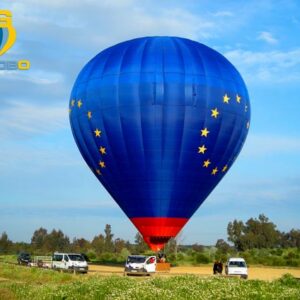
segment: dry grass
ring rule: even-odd
[[[296,300],[300,299],[300,282],[290,275],[286,275],[278,280],[271,281],[255,280],[240,280],[236,278],[227,278],[219,276],[200,276],[208,275],[211,269],[209,266],[197,267],[180,267],[174,268],[166,275],[161,274],[153,277],[123,277],[123,267],[97,266],[91,265],[91,276],[65,274],[49,270],[22,267],[9,264],[0,263],[0,277],[8,280],[0,281],[0,300],[29,300],[78,299],[89,300],[96,299],[120,299],[127,300],[152,299],[179,300],[220,299],[237,300],[241,299],[252,300],[268,299],[273,300],[283,299]],[[256,268],[249,268],[254,271],[258,269],[260,274],[267,274],[266,269],[274,275],[274,270],[282,272],[300,271],[297,269]],[[196,275],[177,275],[187,273]]]
[[[268,267],[250,266],[248,272],[249,270],[249,279],[272,280],[280,278],[283,274],[289,273],[295,277],[300,278],[300,268],[282,268]],[[204,265],[198,267],[190,266],[186,266],[172,267],[170,273],[162,273],[157,275],[165,276],[189,274],[199,275],[206,276],[212,276],[212,265]],[[100,274],[105,275],[113,275],[111,274],[119,275],[123,275],[124,267],[108,266],[94,265],[90,265],[90,275]]]

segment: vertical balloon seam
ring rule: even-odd
[[[107,130],[107,123],[106,118],[103,117],[103,110],[101,109],[100,108],[99,113],[101,114],[101,118],[103,127],[104,134],[105,132],[107,147],[109,151],[110,149],[110,155],[112,159],[109,160],[111,161],[116,161],[115,157],[114,148],[111,144],[110,141],[109,134],[109,130]],[[119,177],[122,177],[122,173],[119,167],[116,164],[116,167],[114,171],[115,172],[117,173]],[[113,197],[122,209],[122,210],[124,209],[120,206],[120,202],[119,199],[116,198],[118,197]],[[115,188],[114,191],[115,192],[118,194],[119,194]],[[110,109],[106,109],[106,114],[107,112]],[[123,190],[123,186],[121,189],[122,190]],[[107,169],[109,168],[108,166]],[[120,188],[120,186],[118,187]]]
[[[244,130],[239,128],[237,125],[241,123],[241,120],[245,119],[245,115],[239,112],[237,115],[237,113],[233,114],[235,115],[235,123],[233,127],[234,129],[235,127],[238,133],[238,138],[237,136],[236,141],[239,141],[241,137],[241,136],[244,132]],[[226,151],[225,155],[226,154],[229,152],[230,152],[230,148],[233,143],[234,146],[234,136],[233,131],[231,135],[231,139],[227,144]],[[239,91],[241,87],[238,82],[234,82],[234,87],[232,91],[232,93],[237,94],[235,95],[239,94],[240,91]],[[233,162],[232,162],[234,157],[231,155],[229,160],[228,167],[229,168],[231,167]],[[234,66],[230,64],[233,67],[228,69],[232,70],[231,71],[231,75],[234,76],[232,69],[234,68]],[[233,152],[231,153],[235,153],[236,149],[237,148],[233,148]],[[247,104],[247,97],[245,97],[245,101]],[[228,114],[232,114],[232,112],[228,112]],[[240,76],[238,72],[237,74]],[[236,156],[236,155],[237,154],[233,155]],[[246,138],[247,134],[245,137]]]
[[[227,96],[227,93],[225,93],[226,89],[228,92],[229,90],[225,85],[224,83],[228,81],[231,81],[234,75],[232,73],[227,77],[224,76],[223,71],[220,65],[220,61],[216,59],[216,65],[218,68],[220,76],[221,82],[220,80],[221,86],[219,87],[222,91],[223,96],[224,92]],[[224,106],[224,103],[221,102],[221,97],[220,99],[220,106],[223,105],[224,109],[222,110],[222,114],[220,122],[221,123],[220,125],[218,134],[216,138],[216,141],[217,141],[221,140],[219,138],[220,132],[223,127],[222,124],[226,122],[225,119],[227,114],[232,114],[227,107]],[[226,152],[226,148],[225,148],[219,161],[219,165],[223,161],[224,161],[225,154]],[[219,59],[225,60],[222,56],[217,53]],[[220,147],[217,142],[216,142],[215,146],[216,148]],[[233,93],[233,87],[232,89],[230,88],[230,92]],[[235,125],[237,118],[235,113],[235,115]],[[230,143],[226,143],[227,148],[229,144]],[[233,133],[234,132],[231,132],[231,137]],[[231,127],[235,129],[235,126]],[[220,178],[223,178],[224,174],[223,176]]]
[[[95,166],[94,159],[92,158],[87,146],[84,140],[82,132],[81,133],[80,123],[77,116],[74,116],[72,120],[72,121],[74,128],[74,133],[75,141],[82,141],[77,145],[81,145],[77,147],[83,151],[81,152],[84,157],[86,157],[85,161],[89,168],[95,173],[95,169],[94,171]],[[76,127],[76,131],[75,129]]]
[[[87,83],[91,81],[89,80],[93,80],[92,79],[91,77],[94,72],[95,69],[100,67],[97,64],[96,66],[97,60],[98,59],[94,59],[97,57],[94,57],[87,65],[91,63],[92,65],[90,67],[89,72],[86,76],[86,81]]]
[[[158,106],[161,110],[162,116],[160,124],[160,128],[162,140],[160,144],[160,167],[162,170],[163,166],[164,149],[165,141],[165,137],[164,133],[165,129],[165,111],[164,107],[165,99],[165,93],[166,89],[165,82],[164,63],[165,65],[164,57],[165,53],[164,44],[161,38],[159,41],[161,45],[160,50],[161,48],[161,65],[162,69],[160,70],[156,70],[156,74],[161,72],[162,84],[163,89],[162,92],[162,102],[162,106]],[[159,204],[158,215],[161,216],[161,199],[162,195],[161,182],[161,174],[159,179],[158,177],[159,182],[157,183],[159,187]],[[158,118],[157,113],[157,109],[155,109],[155,122]],[[157,77],[156,75],[156,79],[157,81]],[[157,92],[156,95],[157,97]]]
[[[216,151],[220,146],[219,144],[221,139],[220,140],[220,135],[222,127],[223,127],[222,124],[224,124],[225,117],[226,111],[226,107],[225,110],[223,108],[220,112],[220,116],[218,122],[218,126],[219,124],[217,131],[218,132],[215,138],[215,141],[214,146],[212,150],[212,157],[214,157]],[[217,69],[217,74],[215,74],[216,77],[221,79],[217,89],[214,85],[212,88],[214,89],[221,90],[223,95],[227,88],[224,83],[226,80],[222,79],[223,75],[219,62],[219,57],[214,57],[215,59],[213,60],[215,64],[214,65],[216,71]],[[219,164],[221,163],[221,157],[219,156],[216,162],[216,168],[220,168]],[[219,101],[221,103],[216,105],[220,106],[218,107],[222,107],[222,105],[221,96]],[[218,181],[219,182],[220,178]]]
[[[201,53],[199,53],[199,46],[195,47],[195,51],[195,52],[198,57],[199,61],[202,66],[203,74],[204,81],[203,88],[205,87],[206,90],[205,95],[207,97],[203,98],[205,99],[205,108],[203,109],[204,113],[203,126],[205,128],[207,128],[207,113],[209,110],[209,94],[210,92],[207,81],[208,75],[206,71],[206,66],[204,62],[204,60]],[[193,42],[190,43],[194,44]],[[192,47],[193,48],[194,50],[194,47]],[[190,48],[189,46],[188,48]]]
[[[235,120],[235,124],[234,126],[236,133],[232,132],[232,139],[230,145],[227,145],[228,149],[232,148],[231,153],[230,157],[229,155],[229,160],[228,162],[229,168],[232,166],[236,156],[237,156],[236,149],[234,146],[235,143],[239,144],[239,141],[242,134],[244,133],[242,129],[241,131],[237,126],[240,122],[238,118],[236,116]],[[229,149],[228,151],[230,151]]]
[[[86,152],[89,158],[88,161],[89,161],[91,165],[88,164],[91,169],[93,169],[94,174],[96,169],[97,169],[97,165],[94,159],[94,157],[91,151],[87,145],[91,144],[89,142],[89,141],[93,141],[96,148],[98,148],[97,147],[93,138],[94,137],[91,138],[87,141],[85,134],[86,134],[84,128],[82,128],[82,123],[81,118],[82,120],[83,116],[79,111],[77,118],[76,116],[77,126],[76,125],[77,130],[77,134],[79,134],[80,138],[80,139],[86,150]],[[100,182],[104,185],[112,187],[111,186],[111,185],[107,183],[104,179]],[[97,177],[98,179],[98,174]]]
[[[140,112],[140,130],[142,146],[143,163],[144,169],[143,167],[144,173],[144,181],[143,181],[145,185],[144,189],[149,190],[150,188],[148,178],[149,176],[147,167],[146,156],[146,132],[144,127],[146,126],[145,123],[145,115],[144,117],[146,106],[147,108],[147,104],[142,103],[141,91],[143,86],[144,76],[143,68],[144,62],[146,58],[146,52],[148,48],[149,43],[147,38],[144,43],[141,55],[140,66],[140,71],[138,85],[139,108]]]
[[[140,123],[140,131],[142,142],[142,147],[143,160],[144,170],[146,170],[145,148],[144,129],[143,131],[142,120],[142,110],[141,95],[142,81],[144,80],[143,78],[143,74],[142,70],[143,62],[145,58],[145,53],[148,43],[149,39],[146,39],[144,43],[142,52],[141,54],[140,69],[138,85],[138,95],[139,103],[140,117],[139,115]],[[145,180],[146,182],[146,177]]]
[[[236,140],[235,135],[236,137],[235,131],[237,123],[238,125],[238,120],[235,115],[235,117],[233,123],[233,124],[230,129],[230,137],[227,142],[225,148],[223,152],[222,159],[223,162],[225,160],[224,157],[229,157],[227,162],[226,163],[228,166],[229,169],[231,166],[231,155],[227,154],[230,152],[231,146],[234,142]]]
[[[97,157],[101,158],[102,161],[102,156],[98,153],[98,145],[95,136],[92,134],[90,139],[92,143],[94,149],[97,149],[93,151],[98,154],[97,155],[96,157]],[[99,127],[97,126],[94,127],[95,122],[92,120],[88,121],[89,122],[84,121],[89,125],[87,126],[90,130],[90,132],[94,132],[94,129]],[[98,173],[97,176],[98,179],[102,184],[104,181],[106,185],[107,183],[107,181],[102,174],[101,181],[100,179]],[[95,156],[94,155],[90,154],[93,158],[93,162],[95,169],[99,168],[94,159]],[[83,130],[83,128],[81,127],[83,123],[82,121],[79,121],[79,129],[81,133]],[[109,173],[111,178],[113,175],[110,170],[107,169],[105,173]],[[83,134],[83,140],[85,144],[89,144],[84,136]],[[85,117],[82,115],[80,117],[84,122],[83,118]],[[104,133],[106,134],[106,132],[101,128]],[[115,190],[115,186],[114,185],[113,191]],[[86,88],[85,90],[85,97],[86,95]],[[103,139],[103,135],[101,138]],[[108,140],[106,137],[106,141]],[[94,111],[92,112],[97,112],[95,111]]]
[[[120,104],[120,94],[119,90],[120,84],[120,80],[121,76],[119,74],[118,78],[117,91],[117,105],[119,116],[120,125],[121,131],[121,135],[123,139],[124,149],[127,153],[126,157],[128,158],[129,166],[133,165],[132,161],[134,160],[134,156],[133,158],[132,155],[129,150],[130,148],[127,137],[129,136],[128,132],[128,128],[125,126],[122,115],[122,108]],[[121,75],[122,71],[122,68],[126,55],[130,49],[130,47],[128,44],[126,48],[123,52],[120,61],[119,68],[119,72]],[[130,188],[130,193],[131,191],[132,183],[132,179],[131,177]],[[133,204],[134,206],[134,203],[130,203]],[[137,199],[133,200],[136,201],[136,200]]]
[[[107,67],[108,69],[108,65],[111,60],[111,57],[113,53],[112,54],[113,50],[112,52],[112,47],[109,48],[105,50],[109,51],[108,52],[108,54],[105,61],[103,65],[101,76],[101,79],[103,79],[105,75],[108,75],[104,73],[106,73],[106,71]]]
[[[187,46],[187,44],[190,45],[194,45],[195,43],[189,40],[185,39],[183,43],[182,43],[187,49],[190,53],[194,60],[194,62],[196,58],[196,62],[200,63],[203,73],[203,78],[207,81],[206,67],[205,66],[204,61],[202,57],[202,54],[199,53],[199,49],[198,44],[196,48]],[[206,85],[206,91],[205,96],[206,94],[203,112],[203,120],[202,117],[199,123],[203,124],[203,129],[208,127],[207,123],[208,99],[209,99],[208,92],[208,88],[207,83],[204,85],[203,83],[203,89]],[[198,108],[200,104],[201,105],[200,101],[196,101],[196,107]],[[200,89],[200,83],[198,83],[199,87]],[[199,133],[201,129],[202,128],[199,128]],[[197,81],[199,80],[197,77]]]
[[[241,151],[243,146],[243,140],[246,140],[248,134],[248,130],[247,129],[246,134],[243,138],[243,133],[244,133],[246,129],[242,128],[242,130],[240,130],[239,139],[238,137],[238,142],[234,148],[235,157],[233,161],[233,163]]]
[[[91,161],[94,168],[97,169],[98,167],[94,159],[94,157],[90,152],[89,147],[87,147],[87,141],[84,134],[83,135],[82,121],[84,117],[85,116],[81,113],[83,112],[78,112],[77,118],[77,122],[78,126],[77,127],[82,140],[87,150],[89,157],[91,157],[90,161]],[[119,202],[115,199],[118,197],[114,197],[116,192],[116,187],[114,184],[113,187],[103,175],[102,176],[100,181],[100,179],[98,174],[97,173],[97,178],[105,187],[109,187],[109,191],[107,188],[107,190],[119,205]],[[94,135],[92,133],[92,137],[90,139],[95,149],[97,149],[95,152],[98,156],[98,147],[97,142]],[[91,132],[94,132],[94,121],[92,120],[87,122],[88,126],[89,127]],[[87,100],[87,90],[89,87],[90,80],[84,89],[84,99]],[[97,90],[99,90],[98,82],[100,81],[95,79]],[[109,144],[109,140],[110,139],[106,138],[106,143],[107,143],[109,147],[107,148],[111,148]],[[107,136],[106,130],[103,127],[103,131],[106,136]],[[109,170],[108,173],[112,176],[111,172]],[[95,170],[93,170],[94,172],[95,174]],[[103,119],[102,122],[103,124]]]
[[[186,102],[186,92],[184,89],[184,101],[183,114],[183,118],[181,122],[181,135],[180,139],[181,143],[180,144],[180,149],[178,155],[177,161],[177,165],[175,170],[176,174],[174,177],[175,180],[174,181],[172,185],[171,197],[173,198],[174,190],[174,186],[177,186],[178,184],[177,182],[178,170],[180,166],[180,161],[182,154],[183,143],[183,139],[185,127],[185,120],[187,103]],[[180,48],[178,42],[176,39],[172,39],[173,43],[181,60],[181,64],[183,68],[184,78],[184,86],[186,86],[186,70],[184,58],[181,50],[181,46]],[[182,205],[182,201],[180,204]],[[171,201],[171,199],[168,200]],[[169,211],[167,214],[168,215]]]
[[[143,153],[145,170],[146,172],[144,181],[146,184],[146,188],[147,190],[149,186],[148,177],[149,176],[148,173],[147,166],[145,157],[146,155],[146,149],[145,144],[146,144],[145,140],[146,136],[145,131],[145,124],[143,109],[143,105],[141,97],[140,96],[139,99],[140,104],[139,106],[141,114],[140,117],[141,130],[143,147]],[[141,58],[141,62],[140,66],[141,70],[142,71],[142,69],[143,63],[146,58],[146,54],[145,56],[146,51],[149,46],[149,39],[146,39],[142,53]],[[139,84],[139,97],[141,93],[142,84],[141,86],[141,77],[144,77],[143,72],[141,72],[140,71]]]

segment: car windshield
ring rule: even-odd
[[[23,257],[28,258],[31,256],[27,253],[21,253],[20,256]]]
[[[230,261],[229,264],[229,266],[234,267],[246,267],[246,266],[245,262],[241,261]]]
[[[142,256],[129,256],[127,260],[127,263],[144,263],[146,259],[146,257]]]
[[[68,258],[69,256],[70,260],[75,261],[82,261],[80,262],[85,261],[82,255],[76,254],[68,254]]]

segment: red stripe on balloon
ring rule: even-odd
[[[133,223],[142,235],[145,241],[149,246],[152,250],[157,251],[161,250],[171,237],[175,237],[187,222],[189,220],[186,218],[178,218],[156,217],[144,217],[142,218],[131,218],[132,223]]]

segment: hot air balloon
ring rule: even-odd
[[[87,63],[78,76],[71,93],[70,102],[70,122],[74,138],[83,157],[91,170],[139,231],[149,246],[156,251],[160,250],[171,237],[175,237],[231,167],[243,146],[248,132],[250,119],[250,109],[248,93],[243,79],[233,65],[223,56],[209,47],[191,40],[177,37],[143,37],[120,43],[104,50]]]

